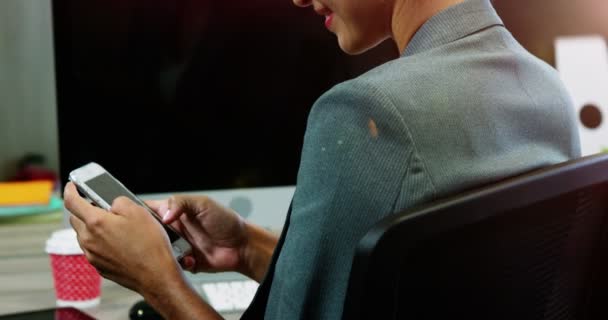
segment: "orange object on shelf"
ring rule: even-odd
[[[49,203],[51,196],[53,185],[53,181],[41,180],[40,181],[18,182],[12,182],[0,183],[0,206],[16,206],[39,205],[45,205]]]

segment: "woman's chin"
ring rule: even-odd
[[[338,34],[338,43],[341,50],[347,54],[352,55],[358,55],[364,53],[369,50],[377,46],[381,41],[376,42],[362,41],[358,41],[342,36]]]
[[[370,48],[367,48],[355,45],[351,42],[346,41],[342,41],[338,41],[340,47],[342,51],[349,55],[357,55],[362,53],[368,50]]]

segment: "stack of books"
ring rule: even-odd
[[[55,213],[62,211],[63,205],[61,198],[53,193],[53,181],[43,181],[11,182],[0,183],[0,218],[37,215],[51,213]]]

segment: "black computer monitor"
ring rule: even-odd
[[[54,37],[57,81],[60,166],[62,180],[66,181],[70,171],[91,161],[98,162],[136,194],[201,191],[259,224],[273,228],[281,227],[294,189],[308,113],[316,99],[335,84],[354,77],[385,61],[399,56],[396,47],[388,43],[362,56],[350,57],[341,52],[334,35],[325,29],[323,17],[316,15],[311,8],[297,8],[290,0],[222,1],[200,0],[53,0]]]
[[[349,57],[340,51],[334,36],[324,28],[323,19],[310,10],[296,7],[289,0],[227,1],[187,0],[86,0],[53,0],[61,176],[64,182],[72,169],[92,161],[100,163],[136,193],[266,187],[294,185],[308,112],[316,99],[335,84],[356,76],[378,64],[397,56],[395,48],[387,44],[361,57]]]

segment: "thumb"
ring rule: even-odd
[[[167,205],[167,209],[161,208],[163,216],[162,222],[166,224],[169,224],[175,221],[183,214],[196,215],[200,206],[204,206],[205,201],[203,197],[197,198],[189,196],[173,196],[168,199]]]

